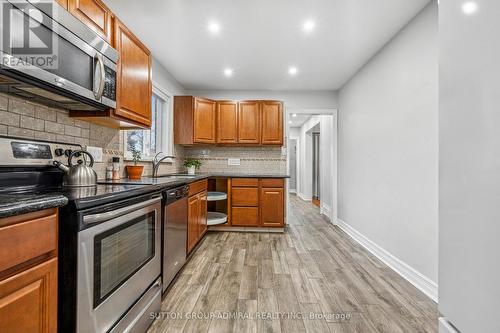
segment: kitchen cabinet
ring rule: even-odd
[[[221,144],[236,143],[238,142],[238,123],[239,125],[238,116],[238,103],[231,101],[217,101],[217,143]]]
[[[190,185],[190,188],[188,200],[188,219],[187,242],[187,253],[191,252],[203,237],[207,230],[207,180],[201,180],[203,181],[196,182]]]
[[[57,226],[58,220],[57,209],[48,209],[42,211],[0,219],[0,280],[0,328],[0,332],[57,332],[57,281],[58,275],[57,252]]]
[[[212,100],[190,96],[174,96],[174,143],[188,145],[197,144],[216,144],[216,102]]]
[[[58,0],[58,2],[64,6],[66,4],[68,11],[107,41],[111,43],[112,37],[112,12],[99,0]]]
[[[260,101],[240,101],[238,107],[238,143],[243,144],[260,144]]]
[[[262,187],[260,195],[260,210],[261,214],[260,221],[260,225],[263,227],[284,227],[284,188],[268,188]]]
[[[230,225],[233,227],[284,227],[284,217],[285,213],[284,200],[284,190],[285,186],[284,179],[280,178],[231,178],[231,195],[230,199],[231,209],[231,221]]]
[[[207,144],[213,144],[243,146],[248,145],[252,146],[261,145],[283,145],[283,114],[282,103],[278,101],[216,101],[190,96],[175,96],[174,101],[174,143],[184,145]]]
[[[62,6],[63,8],[67,10],[68,8],[68,0],[56,0],[58,4]]]
[[[261,101],[261,119],[262,123],[261,128],[261,145],[283,145],[283,116],[282,103],[274,101]]]
[[[70,111],[70,116],[78,118],[104,126],[121,129],[134,128],[150,128],[152,120],[152,58],[149,50],[116,16],[111,21],[113,25],[110,43],[119,52],[119,59],[117,64],[116,99],[116,108],[103,111],[94,112],[90,111]]]

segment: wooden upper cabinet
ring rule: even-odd
[[[284,227],[284,188],[261,188],[260,200],[261,216],[261,227]]]
[[[112,39],[112,13],[100,0],[57,0],[63,7],[66,2],[68,11],[83,22],[102,37],[110,43]]]
[[[259,101],[240,101],[238,109],[238,142],[242,144],[260,144],[260,105]]]
[[[282,103],[278,101],[261,101],[261,119],[262,123],[261,132],[261,145],[283,145],[283,114]]]
[[[195,143],[216,143],[216,130],[215,126],[216,114],[216,101],[200,98],[195,98],[194,103],[193,126],[194,126],[193,130],[194,134],[193,141]]]
[[[217,101],[217,143],[223,144],[238,143],[238,103],[231,101]]]
[[[151,58],[150,52],[130,30],[117,19],[115,19],[115,32],[114,45],[119,53],[119,59],[117,67],[117,98],[116,107],[114,114],[125,119],[130,120],[146,127],[151,127],[152,99],[152,81]]]

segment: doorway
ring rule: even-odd
[[[287,110],[286,118],[287,124],[287,144],[288,148],[287,163],[290,180],[289,191],[296,194],[299,199],[319,207],[320,213],[329,219],[332,223],[336,223],[337,217],[337,110],[333,109],[319,110],[293,110]]]

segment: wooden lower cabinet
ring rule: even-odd
[[[233,178],[231,181],[231,226],[238,227],[284,227],[284,190],[285,186],[284,179],[280,178]]]
[[[189,254],[203,237],[207,230],[207,183],[206,179],[201,181],[197,182],[190,185],[190,195],[188,199],[188,219],[187,242],[187,251]]]
[[[57,332],[57,291],[58,283],[57,242],[58,212],[56,208],[0,219],[0,332],[18,333],[33,332],[53,333]]]
[[[30,333],[41,332],[48,333],[57,332],[57,258],[53,258],[0,282],[0,332],[19,333],[31,332]]]
[[[284,227],[284,188],[261,188],[260,198],[261,218],[261,227]]]
[[[233,207],[231,213],[231,224],[234,226],[255,227],[259,227],[259,207]]]

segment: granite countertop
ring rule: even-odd
[[[38,195],[30,194],[15,194],[11,195],[3,194],[0,197],[0,218],[3,218],[32,212],[52,208],[64,206],[68,203],[68,198],[60,194],[42,194]]]
[[[188,176],[184,174],[178,174],[162,175],[156,178],[148,177],[143,177],[138,180],[123,179],[111,181],[99,181],[98,187],[87,188],[65,189],[52,193],[34,194],[26,193],[12,194],[4,193],[0,194],[0,218],[23,214],[46,209],[65,206],[70,201],[74,202],[79,209],[89,206],[94,206],[105,201],[113,201],[127,197],[127,193],[134,194],[139,194],[149,192],[161,191],[195,182],[204,179],[213,177],[244,178],[289,178],[289,176],[284,174],[266,174],[244,173],[239,172],[229,173],[225,172],[223,173],[201,173],[194,175]]]

